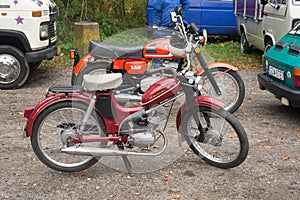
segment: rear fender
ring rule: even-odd
[[[24,117],[28,119],[26,123],[25,130],[25,136],[28,137],[32,136],[32,129],[36,119],[40,113],[42,113],[44,109],[50,106],[59,102],[68,101],[79,101],[84,102],[88,105],[91,98],[90,99],[90,94],[84,93],[70,93],[67,95],[64,93],[55,93],[40,101],[35,107],[36,108],[26,108],[24,113]]]
[[[232,71],[236,71],[240,70],[236,67],[230,64],[221,62],[214,62],[216,63],[212,63],[208,65],[209,70],[210,69],[217,68],[224,68],[229,70],[227,71],[234,70]],[[196,72],[196,76],[197,75],[201,76],[204,72],[204,70],[205,69],[201,68]]]
[[[198,96],[195,100],[194,102],[196,106],[203,106],[212,108],[216,110],[218,110],[224,108],[226,105],[223,101],[219,100],[219,99],[208,96]],[[183,117],[183,114],[188,111],[189,107],[187,103],[184,103],[180,108],[177,114],[176,121],[176,126],[179,133],[180,131],[180,127],[181,121]]]
[[[86,66],[88,61],[93,61],[94,59],[94,57],[92,55],[88,54],[84,56],[83,56],[76,65],[76,67],[75,65],[73,69],[73,73],[76,77],[82,69],[83,68]]]

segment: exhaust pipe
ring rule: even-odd
[[[86,147],[79,147],[72,146],[72,147],[61,148],[61,152],[74,155],[78,155],[93,156],[97,157],[100,156],[120,156],[129,155],[129,152],[117,150],[110,149],[104,148]]]
[[[167,145],[165,143],[163,147],[159,152],[153,153],[143,153],[129,152],[121,150],[117,150],[105,148],[85,147],[75,147],[75,146],[63,148],[62,147],[61,152],[74,155],[95,156],[93,157],[110,156],[125,156],[129,155],[142,156],[155,156],[159,155],[165,150]]]

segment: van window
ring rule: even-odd
[[[297,26],[289,32],[289,34],[294,35],[300,35],[300,25]]]
[[[300,0],[293,0],[293,4],[298,5],[300,5]]]
[[[271,0],[270,3],[277,4],[286,5],[286,0]],[[299,1],[300,2],[299,0],[295,0],[295,1]]]

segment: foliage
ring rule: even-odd
[[[60,10],[60,15],[57,24],[59,38],[62,43],[73,43],[74,27],[73,27],[75,22],[86,21],[99,22],[100,36],[102,40],[112,35],[131,28],[142,27],[146,22],[146,1],[132,0],[96,0],[92,1],[82,0],[57,0],[56,2]]]
[[[144,28],[139,28],[129,29],[120,33],[116,34],[106,38],[104,41],[107,42],[111,43],[124,44],[144,44],[150,41],[153,37],[152,38],[153,33],[152,32],[152,28],[146,27],[142,27]]]

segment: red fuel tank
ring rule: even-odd
[[[174,56],[170,53],[169,48],[169,46],[170,38],[160,38],[151,41],[145,45],[143,52],[144,58],[173,58]]]
[[[142,98],[142,103],[143,105],[147,105],[149,107],[155,104],[157,104],[166,99],[175,95],[179,90],[180,92],[181,88],[179,80],[175,78],[162,78],[149,87],[143,95]]]

